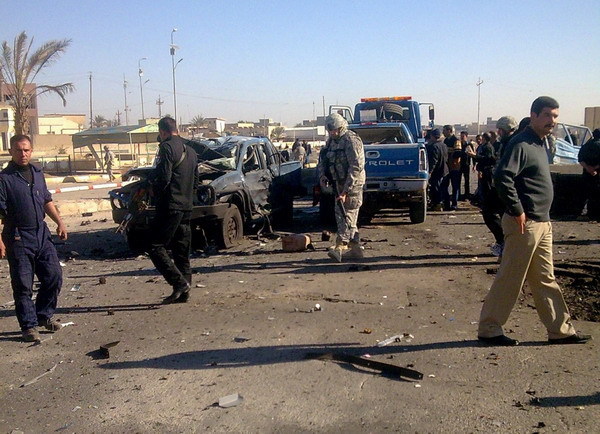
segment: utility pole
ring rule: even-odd
[[[90,128],[94,127],[93,126],[93,118],[92,99],[92,72],[89,72],[89,101],[90,121]]]
[[[138,60],[138,70],[140,89],[141,105],[142,119],[145,119],[144,107],[143,90],[143,85],[142,81],[143,71],[141,67],[141,61],[146,60],[147,60],[147,57],[143,57]]]
[[[162,104],[164,104],[164,100],[162,100],[160,94],[159,97],[157,101],[156,100],[156,104],[158,107],[158,117],[161,118],[162,118],[162,114],[161,109]]]
[[[131,110],[128,108],[127,101],[127,85],[128,83],[125,78],[125,74],[124,76],[123,84],[124,92],[124,100],[125,106],[124,110],[125,114],[125,119],[126,125],[129,125],[128,112]]]
[[[478,82],[477,80],[476,86],[478,87],[478,96],[477,115],[477,133],[479,136],[480,132],[480,87],[483,82],[479,76]]]
[[[121,114],[120,110],[117,110],[116,115],[117,125],[121,125]]]
[[[324,118],[326,116],[325,111],[325,99],[323,95],[322,99],[323,113]]]

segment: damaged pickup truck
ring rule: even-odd
[[[267,138],[256,137],[231,136],[209,141],[187,142],[198,154],[198,172],[200,184],[195,196],[191,223],[193,245],[202,247],[213,242],[221,248],[228,248],[238,244],[245,233],[271,231],[271,225],[278,227],[291,224],[293,219],[293,199],[305,194],[301,182],[301,163],[296,161],[285,162],[280,153]],[[133,250],[143,250],[149,237],[150,223],[154,214],[154,205],[150,185],[146,179],[153,167],[133,168],[123,176],[124,180],[133,179],[137,181],[110,192],[113,220],[120,225],[120,230],[125,233],[129,246]]]

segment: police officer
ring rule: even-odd
[[[363,188],[365,181],[365,160],[362,141],[357,134],[349,130],[346,120],[340,114],[334,113],[326,117],[326,125],[329,135],[319,163],[318,171],[321,187],[326,188],[333,186],[336,197],[334,208],[337,227],[336,245],[329,249],[328,255],[340,263],[343,256],[347,258],[363,258],[363,248],[359,243],[359,237],[357,224],[359,209],[362,203],[363,193]]]
[[[153,186],[156,208],[155,216],[152,224],[151,245],[148,253],[154,265],[173,289],[173,293],[163,300],[163,304],[188,301],[191,284],[190,250],[191,246],[191,235],[190,222],[194,192],[198,187],[197,164],[197,155],[184,139],[179,136],[175,120],[167,116],[158,122],[160,142],[156,166],[149,179]],[[167,253],[168,247],[172,252],[172,260]]]
[[[67,231],[49,193],[42,171],[30,163],[33,150],[31,139],[25,135],[16,135],[10,138],[10,152],[12,159],[6,168],[0,172],[0,212],[4,225],[0,242],[0,257],[8,259],[16,313],[24,341],[35,342],[40,340],[37,327],[41,326],[52,332],[59,330],[62,326],[52,318],[57,306],[57,301],[62,283],[62,272],[56,250],[51,240],[51,234],[44,220],[46,213],[57,225],[57,233],[61,240],[67,240]],[[35,304],[32,299],[34,274],[39,278],[40,285]]]

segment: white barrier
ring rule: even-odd
[[[70,187],[60,188],[49,190],[50,194],[87,190],[91,190],[109,188],[118,188],[129,184],[136,181],[125,181],[127,182],[110,183],[98,184],[94,185],[76,186]]]

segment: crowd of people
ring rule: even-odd
[[[549,214],[553,198],[553,188],[549,167],[547,138],[555,126],[559,107],[558,102],[551,97],[539,97],[532,104],[530,116],[518,124],[511,115],[499,118],[496,132],[478,135],[473,143],[464,131],[457,137],[451,125],[428,131],[426,145],[429,162],[431,210],[456,210],[460,200],[472,199],[481,207],[483,219],[495,238],[493,253],[502,258],[496,277],[482,307],[478,333],[479,340],[489,345],[517,346],[518,341],[504,335],[503,329],[524,282],[529,283],[540,319],[548,331],[548,342],[555,344],[575,344],[587,342],[591,337],[576,333],[561,291],[554,277],[552,253],[552,227]],[[0,174],[0,217],[4,224],[0,241],[0,257],[8,259],[16,313],[24,341],[39,342],[38,326],[54,332],[61,328],[53,318],[62,282],[62,273],[57,254],[44,218],[47,214],[57,225],[56,233],[63,240],[67,238],[67,231],[47,189],[42,171],[30,163],[33,147],[31,139],[23,134],[10,138],[11,163]],[[192,276],[190,261],[191,238],[190,221],[194,191],[198,187],[197,158],[195,151],[179,135],[174,118],[166,117],[158,122],[160,143],[155,167],[149,181],[157,205],[147,250],[150,258],[173,291],[162,303],[185,303],[189,300]],[[362,139],[350,130],[344,117],[334,113],[327,117],[325,126],[330,136],[321,152],[317,169],[322,189],[331,189],[335,197],[336,240],[327,254],[340,263],[344,258],[361,259],[364,254],[360,241],[357,222],[365,181],[365,159]],[[599,213],[600,130],[595,130],[592,139],[582,146],[579,157],[589,189],[588,212]],[[311,150],[297,140],[291,150],[294,160],[305,162]],[[478,178],[478,189],[472,196],[469,187],[470,176],[475,170]],[[32,299],[34,275],[38,277],[40,286],[35,304]],[[105,162],[110,165],[112,158],[107,148]],[[461,182],[465,179],[465,190],[461,195]]]

